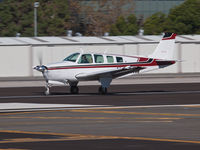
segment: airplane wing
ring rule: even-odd
[[[126,75],[127,74],[128,74],[140,71],[141,70],[146,68],[141,67],[137,67],[127,66],[128,67],[124,67],[117,70],[108,70],[101,72],[103,71],[99,71],[90,73],[81,73],[76,75],[76,78],[79,80],[98,80],[99,78],[106,77],[115,78]]]

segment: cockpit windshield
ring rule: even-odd
[[[69,61],[76,62],[77,59],[80,54],[81,53],[75,53],[73,54],[72,54],[65,58],[63,61]]]

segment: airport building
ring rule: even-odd
[[[70,54],[76,52],[85,52],[104,53],[113,54],[134,55],[138,55],[147,56],[152,53],[155,49],[157,45],[162,38],[162,36],[157,36],[153,35],[151,36],[114,36],[92,37],[0,37],[0,53],[1,51],[0,60],[0,77],[18,77],[23,76],[27,77],[36,76],[40,76],[42,74],[32,69],[34,65],[35,66],[39,64],[39,57],[42,56],[43,64],[47,64],[60,61]],[[177,62],[176,64],[166,68],[155,71],[150,73],[200,73],[200,35],[179,35],[176,39],[176,43],[175,50],[174,59],[179,60],[183,60],[183,62]]]

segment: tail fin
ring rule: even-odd
[[[168,60],[172,60],[174,55],[175,40],[176,34],[174,33],[165,33],[165,34],[155,50],[151,55],[149,55],[150,58],[154,58]]]

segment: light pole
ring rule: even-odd
[[[34,5],[34,36],[37,37],[37,9],[39,6],[39,2],[35,2]]]

